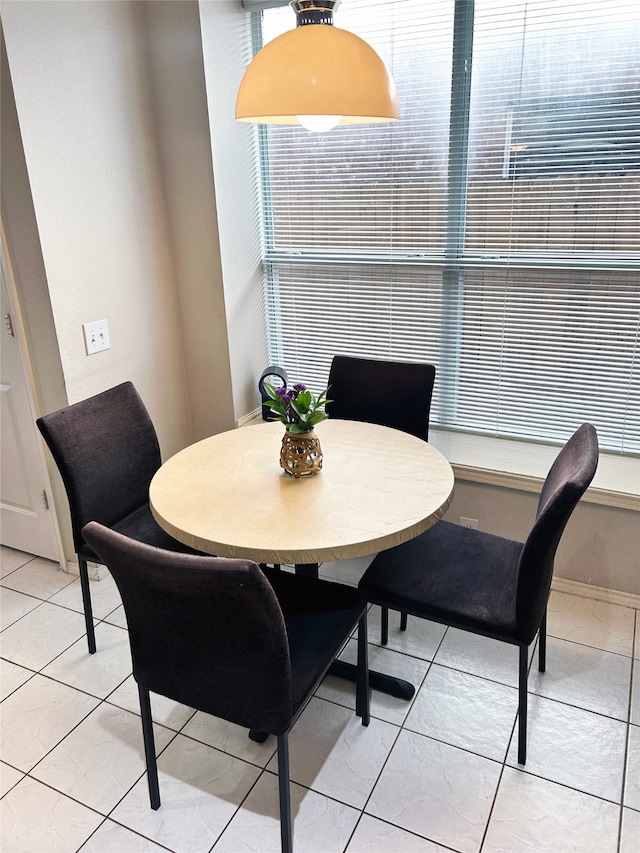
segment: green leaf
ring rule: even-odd
[[[264,401],[277,420],[285,424],[290,433],[298,434],[309,432],[314,426],[327,418],[324,407],[328,401],[326,396],[328,389],[324,389],[316,398],[308,388],[298,394],[296,399],[284,400],[276,393],[276,389],[272,384],[265,382],[263,386],[267,397]]]
[[[312,427],[328,418],[325,412],[317,410],[311,414],[308,420],[308,422]]]
[[[275,399],[276,397],[275,391],[275,387],[272,384],[265,382],[263,386],[264,388],[271,397]]]
[[[297,400],[294,400],[290,401],[291,408],[299,415],[305,414],[306,410],[299,405]]]
[[[304,412],[308,411],[312,403],[312,396],[309,390],[304,391],[299,393],[297,397],[293,402],[296,409],[296,411],[300,411]]]

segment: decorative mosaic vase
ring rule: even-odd
[[[319,440],[312,429],[308,432],[296,434],[286,431],[283,437],[280,458],[280,465],[286,473],[296,478],[316,474],[321,470],[323,458]]]

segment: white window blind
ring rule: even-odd
[[[272,360],[317,390],[325,386],[334,353],[431,362],[438,366],[431,424],[444,431],[560,443],[584,420],[596,425],[603,450],[640,454],[640,234],[640,7],[637,3],[541,0],[429,0],[372,0],[366,4],[344,0],[335,16],[335,23],[360,35],[373,45],[389,66],[399,92],[401,119],[396,125],[341,126],[326,134],[312,134],[301,128],[270,126],[259,131],[264,217],[266,299]],[[264,43],[296,23],[289,8],[259,12]]]

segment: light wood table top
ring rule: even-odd
[[[321,473],[296,479],[284,473],[278,464],[284,425],[276,421],[223,432],[189,446],[163,464],[150,485],[150,505],[157,522],[176,539],[195,549],[225,557],[240,557],[262,563],[307,564],[366,556],[412,539],[436,523],[445,513],[453,496],[454,478],[450,464],[434,447],[409,434],[377,425],[330,419],[315,427],[324,455]]]

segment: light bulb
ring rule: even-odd
[[[342,120],[342,115],[297,115],[296,117],[302,126],[312,132],[323,132],[328,131],[335,127]]]

